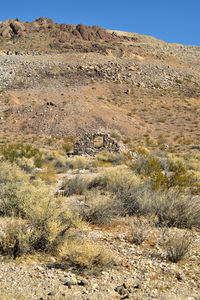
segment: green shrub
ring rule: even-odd
[[[30,145],[16,144],[9,144],[1,146],[0,151],[3,156],[5,159],[10,161],[11,162],[15,162],[18,158],[22,158],[24,157],[29,159],[32,158],[34,159],[34,163],[36,167],[41,167],[42,163],[42,154],[39,149]]]
[[[186,167],[184,166],[182,162],[178,161],[174,162],[169,160],[163,164],[163,161],[153,156],[148,153],[143,153],[136,161],[132,163],[131,168],[134,172],[138,173],[143,179],[150,178],[152,183],[152,187],[156,190],[161,189],[167,190],[175,186],[180,192],[184,192],[188,188],[194,193],[198,193],[200,189],[197,178],[191,173],[187,171]]]

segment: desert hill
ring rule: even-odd
[[[116,130],[137,142],[160,143],[160,139],[164,144],[185,148],[198,148],[199,142],[199,120],[200,76],[200,46],[185,46],[177,44],[169,44],[151,37],[130,33],[108,30],[95,26],[57,24],[50,19],[40,18],[32,22],[25,22],[9,19],[0,23],[0,133],[2,139],[6,138],[11,139],[13,134],[20,138],[24,136],[42,138],[52,137],[79,136],[85,132],[101,130],[107,131]]]

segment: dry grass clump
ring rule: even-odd
[[[190,247],[192,243],[192,236],[190,233],[186,232],[182,232],[178,231],[174,232],[169,232],[168,230],[163,232],[163,239],[161,243],[166,252],[166,258],[170,261],[176,263],[184,258],[188,253],[190,249]]]
[[[94,180],[93,184],[101,187],[111,192],[116,194],[120,193],[121,190],[127,189],[130,187],[138,185],[140,181],[139,177],[136,175],[130,170],[125,166],[118,166],[116,167],[112,167],[104,171],[100,174],[100,176],[95,179]]]
[[[93,162],[93,166],[102,167],[109,167],[113,165],[119,165],[123,163],[124,158],[122,154],[115,153],[109,152],[105,150],[99,152],[96,156],[95,160]]]
[[[86,195],[85,204],[81,209],[80,213],[84,220],[85,220],[90,223],[99,225],[108,224],[112,223],[113,219],[119,215],[120,215],[120,208],[121,206],[119,201],[112,195],[108,193],[104,194],[97,190],[91,190],[93,191],[89,191]]]
[[[67,160],[66,165],[69,169],[87,169],[88,167],[88,160],[86,158],[82,157],[77,157],[70,159],[70,158]]]
[[[64,195],[69,196],[73,195],[74,194],[79,195],[83,195],[86,190],[87,190],[89,185],[89,181],[86,179],[78,175],[77,174],[74,178],[70,179],[65,179],[62,184],[62,190],[64,190]]]
[[[134,244],[136,245],[140,245],[149,237],[150,231],[150,227],[151,225],[148,219],[141,217],[131,217],[133,218],[129,218],[128,226],[129,225],[128,233],[127,237],[129,242]]]
[[[105,268],[113,265],[114,261],[113,257],[110,251],[90,241],[83,239],[81,241],[77,239],[73,239],[65,242],[58,250],[58,256],[61,257],[62,261],[67,263],[67,262],[80,268],[84,269]]]
[[[35,177],[36,179],[40,179],[47,183],[48,184],[52,184],[56,182],[56,172],[53,165],[49,164],[47,165],[45,165],[42,170],[38,171],[35,173]]]

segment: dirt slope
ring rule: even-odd
[[[33,22],[22,22],[10,19],[0,23],[0,134],[2,139],[13,139],[13,134],[19,137],[34,136],[46,138],[51,136],[78,136],[86,131],[104,130],[109,131],[115,129],[139,142],[148,140],[153,143],[161,139],[167,145],[172,144],[178,147],[187,148],[199,147],[200,73],[199,61],[200,57],[200,47],[169,44],[151,37],[122,32],[105,30],[97,26],[71,25],[53,23],[51,19],[41,18]]]

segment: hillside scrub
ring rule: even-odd
[[[106,192],[107,191],[113,195],[113,199],[115,199],[115,206],[113,206],[113,211],[116,211],[116,206],[118,206],[117,212],[122,216],[128,215],[130,216],[135,214],[138,216],[142,215],[151,216],[158,216],[158,225],[165,226],[185,227],[187,228],[200,227],[200,201],[198,197],[190,194],[181,193],[178,188],[162,189],[155,189],[151,179],[142,180],[129,169],[120,165],[119,167],[113,167],[105,170],[96,178],[90,183],[90,187],[99,189]],[[109,211],[110,208],[107,207],[108,203],[99,202],[99,210],[103,211],[107,208],[108,215],[112,215]]]
[[[184,192],[189,189],[192,193],[197,194],[200,190],[200,186],[197,178],[193,172],[188,171],[184,163],[178,160],[176,161],[169,159],[171,158],[163,159],[159,158],[152,155],[147,152],[141,153],[139,158],[131,163],[131,169],[135,172],[139,174],[144,180],[150,178],[153,189],[157,190],[161,189],[168,190],[172,188],[177,188],[180,192]]]
[[[20,158],[25,158],[29,159],[32,158],[36,167],[41,167],[42,163],[42,154],[40,150],[36,147],[30,146],[32,145],[18,144],[5,144],[0,147],[0,152],[6,160],[8,160],[11,162],[15,162]]]
[[[13,250],[17,247],[16,253],[20,255],[25,252],[44,251],[54,251],[58,244],[62,242],[69,229],[76,227],[79,222],[77,217],[62,208],[62,203],[59,198],[55,199],[46,184],[40,180],[29,181],[25,173],[16,166],[6,162],[0,163],[0,181],[1,185],[0,194],[0,213],[3,218],[2,223],[6,223],[4,230],[0,238],[0,251],[5,254],[10,243],[6,244],[6,240],[11,240]],[[11,250],[9,250],[7,254],[9,254]],[[23,226],[20,225],[22,222]]]

